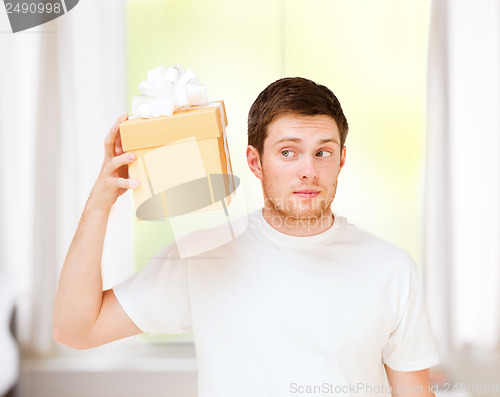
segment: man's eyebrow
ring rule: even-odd
[[[294,142],[298,143],[303,141],[303,139],[294,137],[284,137],[279,140],[275,143],[278,144],[284,142]],[[318,144],[322,144],[331,142],[335,143],[340,146],[340,145],[339,141],[335,138],[326,138],[318,141]]]

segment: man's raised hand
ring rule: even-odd
[[[128,115],[124,114],[118,118],[114,125],[106,137],[104,143],[105,155],[101,170],[92,190],[89,200],[95,207],[106,210],[109,210],[116,201],[118,197],[124,193],[129,189],[137,188],[139,185],[139,181],[134,179],[129,179],[128,170],[128,164],[132,163],[137,159],[134,153],[124,153],[119,132],[119,126],[121,122],[128,119]]]

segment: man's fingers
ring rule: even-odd
[[[113,158],[110,163],[110,171],[114,172],[115,171],[119,168],[124,165],[130,164],[136,160],[136,155],[133,153],[125,153],[120,155]]]
[[[119,131],[115,141],[115,156],[123,154],[124,152],[122,145],[121,136],[120,132]]]
[[[129,189],[133,189],[139,187],[140,184],[138,180],[132,179],[119,178],[115,178],[114,181],[115,183],[118,188]]]
[[[117,120],[106,137],[105,140],[105,154],[106,158],[110,159],[114,157],[115,153],[115,143],[117,136],[119,132],[119,127],[120,123],[127,119],[128,119],[128,114],[122,114]],[[120,145],[121,147],[121,143],[120,141]]]

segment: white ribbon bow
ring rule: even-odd
[[[184,70],[179,64],[166,69],[163,65],[152,70],[147,73],[147,80],[140,83],[138,87],[142,95],[138,96],[132,98],[132,116],[136,116],[144,118],[149,118],[161,116],[171,116],[175,110],[193,105],[203,105],[207,103],[206,85],[200,83],[194,71],[191,69]]]

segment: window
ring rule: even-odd
[[[417,261],[421,264],[421,220],[422,216],[427,34],[430,8],[430,1],[366,0],[356,2],[327,0],[310,2],[295,0],[270,1],[259,0],[244,4],[228,0],[214,2],[141,0],[128,2],[128,75],[129,97],[138,95],[137,84],[146,78],[146,72],[157,66],[181,63],[183,67],[194,69],[207,88],[209,100],[225,100],[229,123],[227,131],[233,169],[245,186],[246,199],[249,210],[258,208],[262,201],[260,185],[248,169],[245,158],[246,140],[246,117],[251,104],[261,90],[272,81],[285,76],[303,76],[329,86],[339,98],[350,125],[347,141],[347,163],[340,177],[338,191],[333,208],[361,226],[407,249]],[[168,222],[134,222],[136,268],[141,268],[152,255],[173,239]]]

